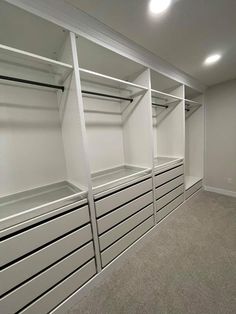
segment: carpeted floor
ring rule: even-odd
[[[93,288],[67,313],[74,314],[116,314],[120,313],[131,314],[167,314],[171,313],[176,314],[194,313],[201,314],[236,314],[236,251],[235,247],[236,235],[236,199],[208,192],[200,192],[166,218],[156,229],[153,236],[143,243],[141,247],[127,256],[118,269],[113,270],[112,274]]]

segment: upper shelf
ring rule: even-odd
[[[73,66],[69,64],[64,63],[38,55],[34,54],[7,46],[0,44],[0,60],[7,63],[25,67],[30,69],[47,73],[57,76],[60,82],[64,82],[64,81],[69,75],[73,71]]]
[[[86,81],[90,83],[94,83],[103,86],[116,89],[123,91],[127,91],[132,93],[134,94],[137,92],[144,91],[148,90],[148,88],[141,85],[135,84],[131,82],[126,81],[109,76],[99,73],[92,71],[86,69],[80,68],[81,79],[82,81]]]
[[[193,100],[185,99],[185,104],[193,105],[194,106],[200,106],[203,105],[199,102]]]
[[[172,103],[176,103],[178,100],[178,102],[183,100],[182,98],[171,94],[167,93],[152,89],[151,91],[152,93],[152,97],[157,99],[157,104],[159,99],[161,104],[167,105]]]

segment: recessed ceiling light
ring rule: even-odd
[[[170,5],[172,0],[150,0],[149,7],[150,11],[155,14],[157,14],[161,13],[167,9]]]
[[[217,62],[221,59],[221,55],[219,54],[214,54],[209,56],[205,59],[204,63],[205,65],[209,65],[213,64]]]

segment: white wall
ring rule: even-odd
[[[18,192],[61,181],[66,179],[66,173],[64,156],[58,107],[56,93],[45,89],[33,88],[26,86],[15,86],[0,84],[0,165],[1,169],[0,188],[0,196],[3,196]]]
[[[208,89],[205,96],[206,110],[206,157],[205,161],[206,167],[205,171],[206,177],[205,185],[219,189],[221,189],[236,192],[236,80],[233,80],[214,86]]]

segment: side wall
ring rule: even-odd
[[[207,90],[205,95],[206,113],[206,154],[205,158],[206,172],[206,177],[205,186],[216,189],[221,189],[217,192],[224,192],[231,191],[234,193],[227,193],[236,196],[236,80],[232,80],[212,87]]]

